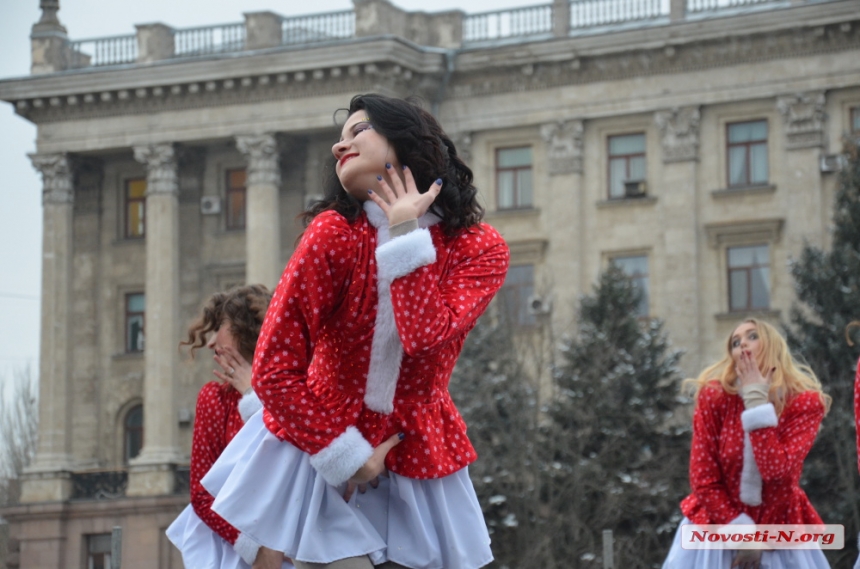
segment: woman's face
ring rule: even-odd
[[[379,185],[377,176],[384,176],[386,172],[386,163],[391,164],[393,172],[400,176],[401,166],[393,149],[387,139],[375,130],[364,110],[360,110],[350,115],[343,127],[340,140],[332,146],[332,152],[337,162],[335,170],[339,180],[345,191],[360,201],[368,200],[367,189],[378,191]]]
[[[235,337],[231,331],[231,323],[229,320],[225,319],[214,333],[212,333],[207,343],[207,347],[213,351],[218,355],[222,355],[225,347],[231,347],[238,352],[238,344]]]
[[[761,351],[762,347],[758,330],[754,324],[749,322],[744,322],[737,327],[733,333],[730,341],[731,353],[733,359],[736,365],[737,365],[743,352],[748,352],[756,361]]]

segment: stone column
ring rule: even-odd
[[[173,468],[181,456],[178,446],[178,429],[174,404],[174,388],[178,363],[179,319],[179,228],[177,159],[173,144],[134,147],[135,158],[147,167],[146,216],[146,324],[144,391],[144,446],[139,456],[131,461],[127,494],[131,496],[169,494],[173,492],[174,482]]]
[[[662,267],[651,266],[648,271],[662,279],[661,311],[672,335],[688,354],[702,354],[700,323],[701,299],[699,293],[699,265],[700,253],[699,240],[697,172],[700,124],[700,111],[698,107],[685,107],[657,111],[654,118],[660,134],[663,170],[659,188],[654,188],[659,195],[659,208],[663,231],[664,262]],[[685,361],[688,374],[700,368],[701,362]],[[655,285],[651,290],[660,290]]]
[[[244,154],[248,162],[246,196],[246,283],[261,283],[272,289],[277,283],[284,267],[281,258],[279,207],[279,196],[281,180],[279,166],[279,150],[277,140],[273,134],[236,136],[236,145],[240,152]]]
[[[61,501],[68,499],[72,493],[69,472],[72,466],[70,405],[71,395],[71,301],[73,242],[73,175],[68,155],[64,154],[33,155],[29,158],[43,176],[43,236],[41,314],[39,428],[36,454],[32,463],[25,471],[21,502]]]

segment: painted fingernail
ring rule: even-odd
[[[367,192],[369,194],[373,194],[373,191],[370,189],[368,189]]]
[[[405,434],[401,432],[402,433],[398,433],[398,437],[401,441],[402,440],[405,438]]]
[[[377,179],[380,181],[382,181],[382,179],[383,179],[381,175],[377,175]]]
[[[405,165],[403,165],[401,166],[402,170],[406,170],[407,168],[407,166]]]
[[[434,182],[438,185],[440,186],[444,183],[443,182],[441,178],[436,178],[438,179]]]
[[[386,169],[390,169],[391,168],[391,164],[390,163],[386,163],[386,166],[385,164]]]

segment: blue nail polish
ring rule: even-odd
[[[437,179],[435,183],[440,186],[444,183],[443,182],[441,178],[437,178]]]
[[[368,189],[367,192],[369,194],[373,194],[373,191],[370,189]]]
[[[402,170],[406,170],[407,166],[406,168],[406,165],[402,165]]]
[[[382,181],[382,177],[381,175],[377,175],[377,179],[380,181]]]
[[[390,169],[391,168],[391,164],[390,163],[386,163],[386,166],[385,164],[386,169]]]
[[[405,434],[401,432],[401,433],[398,434],[398,438],[401,440],[403,440],[405,438]]]

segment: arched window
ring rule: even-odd
[[[124,424],[124,462],[128,463],[130,459],[135,458],[140,452],[143,446],[144,441],[143,420],[144,422],[143,410],[143,406],[139,404],[132,407],[126,414]]]

